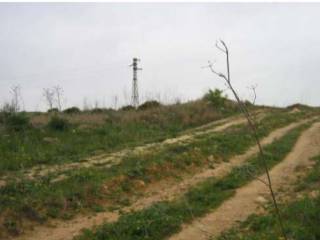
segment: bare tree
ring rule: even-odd
[[[257,131],[257,127],[253,117],[249,111],[247,107],[238,95],[231,82],[230,73],[229,51],[227,46],[224,41],[220,40],[218,43],[217,41],[215,47],[225,54],[226,60],[227,74],[222,73],[215,70],[212,63],[209,60],[209,65],[207,66],[211,71],[214,74],[218,76],[224,80],[227,86],[231,91],[235,98],[241,111],[245,116],[247,120],[249,126],[255,139],[257,145],[259,149],[259,153],[263,162],[263,166],[267,177],[267,182],[263,181],[262,182],[267,185],[270,191],[271,196],[275,211],[279,222],[280,228],[282,234],[284,239],[286,240],[288,239],[285,232],[282,219],[278,205],[275,196],[268,167],[263,149],[259,139]],[[253,89],[256,99],[255,89],[254,87]]]
[[[12,100],[11,101],[12,108],[14,112],[18,112],[20,111],[22,99],[21,94],[21,89],[19,85],[14,85],[16,86],[11,87]]]
[[[54,97],[55,93],[53,89],[48,88],[44,88],[43,91],[43,95],[45,98],[47,104],[50,110],[51,108],[52,110],[54,103]]]
[[[85,111],[89,111],[91,107],[89,103],[88,104],[88,99],[85,97],[83,100],[83,110]]]
[[[113,97],[113,107],[116,111],[117,110],[118,104],[118,97],[119,96],[115,95]]]
[[[62,109],[63,92],[62,86],[61,88],[58,84],[57,86],[54,86],[53,89],[56,99],[54,100],[56,100],[59,111],[63,110]]]
[[[99,101],[97,100],[95,100],[94,107],[96,109],[100,108],[99,107]]]

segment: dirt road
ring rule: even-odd
[[[218,236],[224,231],[232,227],[236,222],[245,220],[250,214],[254,213],[259,205],[259,197],[268,196],[269,192],[268,187],[259,181],[255,180],[237,190],[235,196],[226,201],[218,208],[204,217],[199,219],[194,220],[191,224],[184,225],[182,231],[170,238],[170,240],[203,240]],[[281,163],[277,164],[270,172],[275,192],[290,186],[289,185],[296,180],[295,170],[298,167],[305,167],[312,164],[311,158],[319,154],[320,154],[320,122],[316,123],[302,134],[292,150]],[[261,175],[260,179],[266,180],[266,175]]]

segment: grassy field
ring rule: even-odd
[[[184,196],[179,199],[172,202],[160,202],[140,211],[123,215],[116,223],[107,223],[100,227],[97,231],[93,232],[89,230],[85,231],[83,235],[76,238],[78,240],[96,240],[119,239],[123,240],[148,239],[157,240],[164,239],[176,232],[181,228],[182,223],[188,222],[197,217],[202,215],[218,206],[225,200],[230,197],[235,193],[235,189],[243,185],[249,181],[255,178],[255,176],[248,174],[246,170],[249,168],[258,175],[263,172],[262,161],[258,157],[254,157],[241,167],[235,169],[229,174],[221,179],[210,179],[189,190]],[[302,131],[310,125],[304,125],[291,131],[283,137],[266,147],[265,149],[268,154],[265,156],[269,166],[272,166],[283,159],[286,154],[290,151]]]
[[[169,180],[175,184],[184,178],[189,177],[204,170],[229,161],[232,157],[242,154],[255,143],[248,126],[243,123],[231,126],[220,132],[205,132],[216,125],[204,126],[201,134],[193,134],[199,130],[193,128],[218,120],[239,114],[233,102],[228,102],[222,106],[214,106],[204,97],[202,100],[168,106],[161,106],[137,110],[101,110],[92,112],[36,113],[20,113],[16,114],[0,113],[0,173],[6,177],[6,184],[0,187],[0,239],[21,235],[25,230],[48,222],[53,219],[60,221],[71,219],[80,214],[85,215],[96,212],[120,210],[120,218],[117,222],[103,225],[96,231],[88,230],[76,239],[90,239],[163,239],[178,231],[183,223],[188,223],[195,217],[200,216],[215,208],[234,194],[235,189],[252,180],[253,176],[244,174],[244,169],[248,169],[261,174],[260,158],[254,157],[246,163],[221,179],[209,179],[195,187],[188,189],[186,194],[171,202],[159,202],[137,212],[122,214],[121,209],[145,194],[145,189],[155,183]],[[110,153],[124,149],[129,150],[136,146],[141,146],[147,143],[154,143],[188,133],[193,139],[152,148],[142,152],[129,151],[114,165],[94,164],[89,166],[56,171],[30,179],[24,170],[40,164],[47,167],[75,162],[81,163],[84,158],[105,153]],[[297,110],[249,106],[252,111],[266,111],[259,121],[258,135],[262,139],[274,130],[315,115],[317,111],[309,108]],[[266,147],[268,161],[271,166],[277,163],[289,152],[299,135],[308,126],[304,125],[291,131],[281,138]]]
[[[49,114],[28,114],[20,113],[7,117],[4,113],[0,114],[0,173],[21,170],[40,164],[58,164],[68,162],[75,162],[80,161],[85,158],[96,154],[114,151],[151,142],[160,141],[169,137],[173,137],[183,131],[206,123],[239,113],[236,108],[230,107],[225,109],[215,108],[203,100],[193,102],[169,106],[162,106],[155,108],[137,111],[105,111],[98,114],[89,112],[69,114],[65,113],[57,114],[53,113]]]
[[[222,132],[200,136],[190,144],[169,146],[161,150],[149,153],[129,156],[123,159],[121,163],[110,168],[96,167],[69,171],[67,179],[57,182],[51,182],[56,177],[54,174],[34,180],[29,180],[21,178],[13,180],[6,186],[0,189],[0,210],[4,222],[10,221],[18,233],[23,229],[24,220],[42,223],[51,218],[70,218],[81,211],[103,211],[107,205],[113,208],[129,204],[131,195],[139,194],[135,187],[136,180],[141,180],[146,184],[168,177],[177,177],[184,173],[191,173],[205,166],[210,166],[209,156],[213,156],[214,162],[226,161],[234,155],[242,153],[254,143],[246,125],[239,125]],[[302,113],[292,114],[277,112],[264,118],[261,122],[259,132],[260,137],[266,136],[272,130],[290,123],[304,116]],[[6,229],[8,224],[1,225]]]

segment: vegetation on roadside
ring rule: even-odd
[[[164,239],[176,232],[181,228],[182,223],[191,222],[195,217],[199,217],[218,206],[225,200],[235,193],[235,189],[254,179],[256,175],[263,173],[262,162],[259,155],[252,158],[245,164],[237,168],[233,169],[231,173],[220,179],[216,179],[212,178],[189,190],[183,197],[171,202],[160,202],[153,205],[140,211],[130,213],[122,215],[118,221],[114,223],[106,223],[98,228],[95,232],[89,230],[85,230],[83,235],[76,237],[77,240],[104,240],[111,239],[132,240],[151,239],[155,240]],[[278,140],[265,147],[265,151],[268,153],[265,157],[267,162],[270,167],[281,161],[292,148],[302,131],[310,125],[306,124],[290,131],[290,132]],[[248,174],[248,169],[255,173],[255,175]]]
[[[320,238],[320,196],[319,192],[320,176],[320,155],[319,157],[315,158],[316,164],[307,176],[298,184],[298,188],[295,190],[305,190],[309,188],[312,190],[314,185],[317,185],[318,194],[314,196],[308,195],[308,191],[302,199],[297,199],[285,206],[281,206],[283,216],[285,220],[285,230],[289,238],[289,239],[302,240],[315,240]],[[245,221],[238,226],[228,231],[221,236],[219,240],[227,239],[234,240],[254,240],[258,239],[265,240],[281,239],[277,226],[278,222],[270,210],[268,214],[262,215],[253,214]]]

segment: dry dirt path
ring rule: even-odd
[[[122,212],[129,212],[135,210],[140,210],[149,206],[154,203],[164,200],[171,200],[183,194],[191,187],[205,180],[210,177],[222,177],[229,173],[234,167],[239,166],[250,157],[258,153],[258,148],[255,146],[248,149],[244,154],[234,157],[228,162],[222,162],[213,169],[207,169],[190,177],[184,179],[180,182],[168,187],[167,182],[163,181],[154,184],[146,189],[145,196],[139,199],[134,203],[131,206],[121,209]],[[74,236],[79,234],[83,228],[92,228],[95,226],[100,225],[104,222],[112,222],[117,220],[120,215],[118,212],[103,212],[88,216],[79,216],[72,220],[68,221],[52,221],[51,223],[52,227],[44,226],[39,226],[33,231],[29,232],[22,236],[14,239],[17,240],[38,240],[42,239],[51,240],[71,240]],[[286,134],[290,130],[305,123],[310,120],[303,120],[275,130],[266,137],[262,139],[261,143],[265,145],[269,144]]]
[[[191,224],[185,225],[183,226],[182,231],[171,237],[170,240],[205,240],[219,236],[224,231],[231,228],[237,221],[243,221],[251,214],[255,212],[261,203],[259,200],[263,196],[268,196],[269,192],[268,187],[258,180],[254,180],[248,184],[238,189],[237,190],[235,196],[226,201],[218,208],[202,218],[194,220]],[[283,161],[272,168],[270,172],[272,181],[275,191],[283,190],[290,187],[290,183],[297,181],[296,169],[302,167],[307,167],[313,164],[310,159],[320,153],[320,123],[318,122],[303,133],[298,140],[291,152],[287,155]],[[266,176],[263,175],[259,178],[266,181]]]
[[[83,168],[88,168],[94,166],[107,168],[120,163],[124,157],[134,154],[156,150],[157,151],[161,148],[169,145],[187,143],[193,141],[195,137],[215,132],[220,132],[232,126],[238,125],[246,123],[246,119],[240,116],[236,116],[216,121],[193,129],[184,134],[174,138],[170,138],[165,140],[161,142],[151,143],[145,145],[132,148],[125,149],[117,152],[105,154],[100,155],[88,158],[82,161],[78,162],[64,164],[52,165],[42,165],[31,168],[24,171],[21,174],[29,179],[33,179],[39,177],[47,176],[50,174],[57,174],[53,181],[53,182],[62,180],[68,177],[63,172],[76,169]],[[0,180],[0,187],[5,186],[6,184],[6,178],[9,176],[3,176]],[[263,118],[266,115],[262,112],[259,112],[258,116],[258,120]]]

